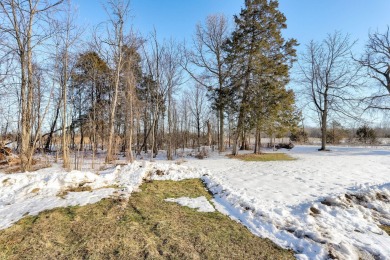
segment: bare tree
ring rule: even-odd
[[[1,30],[7,34],[11,40],[5,46],[17,56],[20,72],[21,121],[20,123],[21,129],[21,145],[20,149],[21,167],[22,171],[30,170],[35,143],[31,144],[31,134],[33,122],[32,114],[33,102],[33,95],[35,86],[33,78],[33,71],[34,49],[41,46],[42,42],[50,37],[51,33],[48,16],[52,10],[63,2],[63,0],[57,1],[41,0],[25,0],[21,1],[9,0],[2,0],[0,3],[0,15],[6,18]]]
[[[144,43],[143,48],[143,52],[145,63],[145,67],[148,79],[146,83],[147,101],[148,105],[150,105],[150,117],[151,121],[150,128],[149,132],[151,132],[151,158],[154,158],[158,152],[156,139],[159,119],[161,112],[160,110],[164,103],[164,99],[166,92],[163,82],[162,62],[164,50],[164,46],[160,44],[157,38],[157,33],[155,29],[149,40],[150,44],[150,51],[148,52]]]
[[[66,0],[66,8],[64,13],[64,17],[58,21],[58,27],[59,33],[56,40],[58,50],[56,59],[59,64],[59,72],[58,81],[61,87],[62,113],[62,134],[61,143],[62,151],[63,167],[70,170],[69,150],[69,146],[67,130],[67,110],[67,106],[68,100],[67,96],[68,88],[68,84],[75,66],[75,62],[71,62],[71,54],[72,49],[76,44],[80,37],[82,31],[76,27],[74,23],[76,16],[72,6],[70,0]]]
[[[191,91],[187,93],[188,97],[190,101],[190,110],[195,122],[196,133],[197,137],[197,143],[198,151],[200,151],[200,144],[201,130],[202,124],[205,120],[204,121],[204,117],[206,98],[206,94],[204,89],[201,85],[197,84]]]
[[[329,113],[351,116],[353,111],[351,107],[353,99],[353,94],[349,91],[357,86],[358,78],[358,70],[353,66],[350,54],[351,49],[355,42],[351,42],[349,35],[342,35],[339,31],[333,34],[329,34],[323,42],[319,43],[312,41],[306,46],[306,51],[303,55],[299,64],[302,75],[303,91],[312,103],[319,119],[322,134],[321,151],[326,150],[326,136]]]
[[[218,147],[219,151],[224,151],[224,118],[226,87],[226,79],[229,75],[225,61],[225,53],[223,47],[228,37],[228,25],[227,18],[223,15],[211,15],[207,17],[204,25],[200,24],[196,25],[196,32],[193,41],[193,50],[189,51],[186,51],[186,58],[183,63],[185,69],[197,83],[211,91],[211,95],[213,99],[215,108],[218,112],[219,122],[219,128]],[[195,72],[196,68],[202,72],[199,74]],[[190,68],[194,66],[195,68]]]
[[[125,131],[124,136],[125,140],[126,156],[129,161],[132,162],[134,161],[132,149],[134,122],[134,115],[135,113],[137,100],[136,95],[136,84],[140,81],[142,72],[141,71],[141,64],[140,66],[141,58],[138,53],[138,49],[141,43],[140,39],[134,36],[130,36],[127,45],[123,48],[125,49],[124,58],[123,76],[124,80],[123,85],[124,98],[125,102],[124,106],[125,120],[124,125]]]
[[[181,139],[181,147],[184,152],[185,147],[188,147],[188,143],[190,130],[189,124],[190,120],[189,121],[190,113],[189,105],[190,101],[190,97],[187,95],[182,95],[180,101],[180,107],[179,116],[180,120],[179,120],[181,136],[180,141]]]
[[[166,87],[167,91],[167,101],[168,133],[168,138],[167,157],[168,161],[173,159],[172,149],[173,127],[173,115],[174,105],[173,94],[175,90],[181,83],[182,75],[180,65],[181,61],[181,57],[178,46],[171,39],[166,45],[164,49],[163,60],[163,74]]]
[[[14,59],[16,53],[10,52],[5,48],[0,48],[0,96],[1,100],[0,102],[1,106],[0,110],[2,125],[2,135],[0,138],[2,141],[3,137],[7,134],[11,127],[12,121],[16,121],[19,119],[15,115],[11,115],[11,110],[13,110],[12,104],[14,99],[12,97],[14,93],[13,89],[12,79],[16,76],[13,72],[17,71],[17,67],[15,66]],[[6,32],[2,30],[0,25],[0,46],[5,46],[8,41]],[[12,90],[9,88],[12,87]],[[18,93],[18,91],[15,92]]]
[[[173,40],[160,42],[157,38],[157,33],[155,30],[151,35],[149,42],[150,42],[148,51],[146,45],[143,45],[143,51],[145,64],[145,68],[147,76],[146,93],[149,106],[150,105],[152,141],[152,157],[155,157],[157,153],[157,139],[159,123],[160,123],[162,130],[161,134],[164,135],[164,118],[167,114],[168,127],[167,159],[172,160],[172,143],[173,121],[173,103],[174,105],[173,95],[177,87],[181,84],[182,74],[182,70],[180,66],[181,62],[181,55],[178,46]],[[162,137],[159,141],[163,141]]]
[[[365,53],[357,60],[359,64],[367,69],[367,73],[369,77],[375,80],[381,86],[381,90],[375,93],[369,97],[364,99],[368,103],[366,107],[376,109],[386,110],[390,109],[390,106],[383,104],[389,102],[390,90],[390,30],[389,25],[384,33],[377,32],[369,34],[369,38],[366,44],[365,49]]]
[[[115,121],[116,112],[119,90],[121,72],[124,62],[123,58],[124,56],[124,51],[123,49],[125,37],[125,23],[127,19],[130,9],[130,0],[108,0],[108,6],[106,10],[110,18],[109,25],[112,27],[107,29],[108,38],[105,41],[111,51],[113,62],[114,70],[112,80],[113,82],[111,104],[109,118],[109,134],[107,150],[106,162],[110,162],[114,159],[113,154],[114,139]]]

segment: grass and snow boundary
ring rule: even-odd
[[[159,179],[168,179],[163,176],[159,176],[160,171],[168,174],[174,172],[175,180],[179,180],[189,178],[198,178],[203,174],[204,170],[199,170],[174,164],[160,163],[152,163],[144,161],[137,161],[132,164],[117,167],[103,171],[98,174],[86,171],[76,171],[66,172],[60,166],[56,165],[50,168],[42,169],[37,172],[9,174],[0,174],[0,229],[7,228],[24,216],[29,215],[35,215],[40,212],[58,207],[62,207],[91,204],[111,196],[129,196],[132,192],[137,190],[144,180],[152,178]]]
[[[27,214],[37,214],[43,210],[74,205],[83,205],[96,202],[103,198],[111,196],[129,196],[131,192],[136,191],[143,181],[148,179],[165,180],[180,180],[188,178],[201,178],[214,195],[214,204],[216,209],[230,216],[245,225],[255,235],[269,238],[280,246],[293,249],[299,259],[325,259],[329,257],[337,257],[341,259],[351,259],[390,258],[390,237],[377,226],[381,224],[390,225],[390,184],[390,166],[386,151],[373,153],[368,149],[356,149],[312,156],[310,152],[303,149],[297,149],[293,153],[299,159],[293,162],[275,163],[248,163],[216,156],[209,159],[189,161],[186,165],[179,165],[162,162],[136,162],[130,165],[107,170],[98,174],[87,172],[72,171],[67,173],[57,166],[32,173],[21,173],[10,175],[0,174],[0,229],[6,228]],[[343,166],[346,160],[354,166]],[[82,191],[84,187],[90,187],[92,191]],[[325,170],[327,175],[322,175],[321,168]],[[190,207],[191,200],[185,200]],[[81,192],[71,192],[80,188]],[[341,173],[336,172],[337,168]]]

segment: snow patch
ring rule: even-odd
[[[165,199],[165,201],[170,202],[175,202],[182,206],[185,206],[190,208],[197,209],[198,212],[214,212],[215,210],[214,208],[207,199],[206,197],[202,196],[201,197],[195,198],[184,197],[178,198],[169,198]]]
[[[160,162],[154,163],[143,161],[138,161],[122,167],[120,166],[103,171],[98,174],[86,171],[75,171],[67,172],[58,165],[35,172],[26,173],[6,174],[0,173],[0,230],[9,227],[26,215],[35,215],[45,210],[61,207],[80,205],[80,206],[97,202],[104,198],[112,196],[129,196],[132,192],[137,191],[139,187],[145,179],[176,180],[180,180],[188,178],[198,178],[203,175],[204,170],[197,170],[193,168]],[[92,191],[72,192],[68,191],[80,188],[86,188],[89,187]],[[163,176],[156,175],[159,172],[164,172]]]

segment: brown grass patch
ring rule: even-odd
[[[240,154],[235,156],[233,155],[227,155],[228,157],[245,161],[291,161],[296,159],[284,153],[262,153],[260,154]]]
[[[65,190],[62,191],[57,194],[57,196],[62,198],[66,196],[69,192],[79,192],[92,191],[92,188],[89,186],[85,186],[85,183],[82,183],[78,185],[80,186],[74,187],[70,187]]]
[[[33,193],[38,193],[40,190],[40,188],[35,188],[30,192]]]
[[[7,185],[10,179],[11,178],[7,178],[3,180],[2,183],[3,185]]]
[[[110,185],[108,185],[97,188],[94,190],[108,189],[108,188],[117,189],[122,188],[118,185],[114,184]]]
[[[377,193],[376,194],[376,198],[379,200],[387,202],[389,201],[389,199],[385,194]]]
[[[141,185],[141,192],[135,193],[125,202],[119,198],[105,199],[98,203],[81,207],[73,207],[61,208],[43,212],[37,216],[29,216],[24,218],[10,228],[0,231],[0,259],[161,259],[294,259],[293,252],[280,248],[267,239],[262,239],[253,235],[243,226],[218,212],[204,213],[173,203],[165,202],[164,199],[186,196],[191,197],[204,196],[210,200],[211,196],[199,179],[178,182],[168,181],[156,181]]]
[[[7,174],[9,174],[21,172],[21,162],[19,158],[12,158],[8,163],[8,164],[0,166],[0,170]],[[31,172],[38,171],[38,170],[46,168],[51,167],[51,164],[47,162],[33,159],[32,165],[30,171]]]
[[[389,236],[390,234],[390,226],[384,225],[380,226],[381,229],[385,231]]]

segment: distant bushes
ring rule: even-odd
[[[291,132],[290,136],[290,140],[293,142],[301,143],[305,143],[308,142],[308,133],[306,131],[302,130],[298,130],[298,131]]]
[[[356,132],[356,136],[359,141],[364,143],[367,144],[367,143],[372,144],[377,142],[377,139],[376,134],[374,129],[366,125],[362,125],[364,126],[359,127]]]
[[[329,144],[371,144],[388,143],[388,141],[381,140],[384,138],[390,138],[390,129],[386,128],[377,128],[371,127],[365,124],[357,128],[346,128],[340,125],[335,123],[328,127],[326,135],[326,142]],[[308,131],[302,129],[298,129],[290,134],[290,140],[295,143],[316,143],[320,142],[321,135],[320,137],[319,129],[315,128],[308,128]]]

